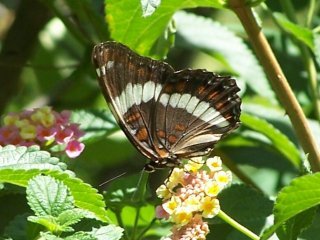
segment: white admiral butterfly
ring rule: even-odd
[[[188,69],[176,71],[167,63],[140,56],[122,44],[114,42],[105,42],[95,46],[93,50],[92,59],[97,71],[100,86],[108,104],[123,131],[136,148],[152,161],[145,165],[145,170],[152,171],[157,168],[161,168],[178,166],[183,158],[187,158],[205,155],[209,153],[220,139],[239,126],[239,122],[241,100],[237,94],[239,90],[234,79],[227,77],[223,77],[205,70],[194,70]]]

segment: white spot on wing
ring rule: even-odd
[[[154,96],[155,100],[157,100],[162,89],[162,85],[158,83],[156,86]]]
[[[149,81],[145,83],[143,87],[143,94],[142,99],[144,103],[145,101],[145,103],[149,101],[154,97],[155,87],[155,83],[153,81]]]
[[[169,105],[174,108],[176,107],[178,103],[181,96],[179,93],[175,93],[170,96]]]
[[[141,103],[142,93],[143,89],[142,91],[142,85],[140,84],[134,84],[133,89],[133,94],[134,102],[136,105],[140,105]]]
[[[108,70],[114,67],[114,61],[108,61],[106,65],[106,67]]]
[[[192,113],[196,107],[199,102],[199,99],[197,97],[193,96],[189,101],[186,107],[187,112],[192,114]]]
[[[179,108],[185,108],[187,105],[191,97],[191,95],[189,94],[183,94],[181,97],[177,106]]]
[[[220,115],[220,113],[212,107],[211,107],[207,109],[206,112],[201,115],[200,119],[204,121],[208,122]]]
[[[133,93],[133,90],[132,83],[128,83],[125,89],[125,94],[126,104],[127,108],[125,109],[126,113],[130,107],[135,103],[134,97],[132,93]],[[120,93],[123,94],[123,93],[124,92]]]
[[[209,103],[205,102],[206,101],[201,101],[197,106],[193,112],[192,114],[197,117],[201,116],[209,107],[210,106]]]
[[[101,74],[100,73],[100,68],[96,68],[96,72],[98,77],[100,78]]]
[[[167,94],[162,94],[159,101],[163,106],[167,106],[169,99],[169,95]]]

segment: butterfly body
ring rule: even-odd
[[[194,70],[188,69],[176,71],[167,63],[140,56],[122,44],[114,42],[105,42],[94,47],[92,56],[93,62],[96,67],[100,86],[110,108],[122,129],[128,138],[140,152],[151,160],[144,168],[151,171],[157,168],[173,167],[180,164],[180,159],[206,155],[213,149],[215,143],[231,131],[239,126],[240,107],[241,101],[237,94],[239,90],[234,79],[227,77],[223,77],[205,70]]]

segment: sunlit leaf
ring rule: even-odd
[[[273,226],[265,231],[263,237],[260,239],[266,239],[273,234],[275,230],[281,226],[284,222],[302,212],[306,210],[316,206],[320,204],[320,173],[315,173],[317,174],[308,175],[294,179],[290,184],[290,185],[284,188],[279,192],[276,202],[274,210],[275,222]]]
[[[218,8],[222,8],[224,3],[219,0],[191,0],[187,1],[181,0],[170,0],[162,1],[160,5],[154,13],[150,16],[145,18],[140,5],[138,1],[126,0],[119,1],[117,0],[106,0],[106,5],[107,21],[109,25],[111,33],[111,37],[115,40],[123,43],[142,55],[150,55],[149,52],[151,48],[156,41],[162,34],[166,28],[175,12],[180,9],[204,6]]]
[[[301,41],[305,44],[311,49],[313,50],[314,49],[314,45],[313,34],[311,30],[307,28],[300,26],[290,21],[282,14],[278,13],[274,13],[275,18],[276,16],[277,21],[281,26],[284,30],[291,34],[297,39]]]

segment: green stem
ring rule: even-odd
[[[136,231],[138,226],[139,216],[140,218],[140,212],[141,208],[139,207],[136,208],[136,212],[133,228],[131,236],[131,239],[134,240],[135,238]]]
[[[157,219],[155,218],[154,218],[147,227],[143,229],[143,230],[139,235],[137,238],[137,240],[143,239],[144,234],[151,228]]]
[[[258,236],[254,233],[250,231],[250,230],[246,228],[230,217],[225,213],[221,210],[217,216],[224,221],[236,229],[241,232],[245,235],[249,237],[251,239],[255,240],[259,240],[259,236]]]
[[[251,8],[246,5],[246,0],[229,0],[229,6],[236,14],[242,23],[243,27],[244,27],[262,66],[263,66],[272,87],[286,111],[294,127],[298,139],[304,151],[308,157],[312,171],[316,172],[320,170],[320,154],[317,143],[313,135],[307,120],[280,66],[270,46],[260,28],[254,16]]]
[[[309,8],[308,11],[305,25],[309,28],[312,27],[311,25],[314,14],[316,10],[316,0],[310,0]]]
[[[144,170],[141,173],[139,180],[137,184],[137,188],[133,195],[131,200],[134,202],[138,202],[143,200],[145,195],[147,183],[149,175],[149,173]]]
[[[123,221],[122,220],[121,213],[117,211],[113,211],[115,214],[116,218],[118,222],[118,224],[121,228],[125,229],[124,234],[125,232],[124,239],[127,240],[129,239],[128,234],[128,233],[124,227]]]

